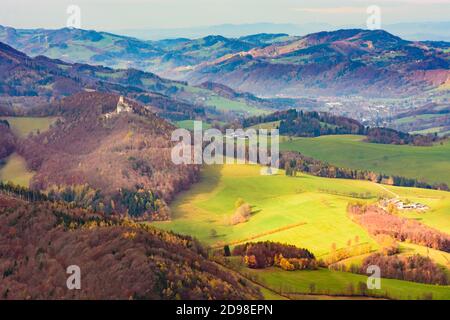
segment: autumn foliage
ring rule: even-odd
[[[5,120],[0,120],[0,161],[4,158],[10,155],[15,149],[16,139],[11,131],[9,123]]]
[[[406,257],[400,257],[396,255],[391,256],[387,256],[380,253],[376,253],[368,257],[364,260],[360,270],[362,274],[366,274],[367,268],[372,265],[380,266],[382,278],[390,278],[429,284],[444,285],[449,285],[449,280],[445,272],[433,262],[430,258],[417,255]]]
[[[276,266],[288,271],[307,269],[313,269],[317,268],[315,257],[311,252],[306,249],[301,249],[291,245],[272,242],[260,242],[256,243],[248,243],[236,246],[231,254],[234,256],[242,256],[246,265],[250,268],[257,269],[262,269],[274,266]]]
[[[117,212],[137,218],[142,217],[160,220],[168,219],[170,215],[167,205],[179,191],[185,190],[198,179],[199,167],[194,165],[175,165],[171,160],[171,152],[173,145],[171,141],[171,133],[175,128],[171,124],[160,118],[141,105],[129,100],[125,100],[134,111],[130,113],[114,114],[119,99],[116,95],[93,92],[74,95],[59,102],[55,107],[55,115],[59,115],[60,119],[48,132],[28,138],[20,144],[19,153],[25,157],[29,168],[37,172],[31,183],[32,188],[49,192],[61,199],[66,198],[86,208],[108,213]],[[113,113],[109,119],[104,116]]]
[[[71,209],[64,203],[38,202],[30,203],[0,194],[0,299],[219,299],[261,299],[260,291],[247,281],[234,274],[229,273],[207,259],[206,251],[196,241],[191,238],[155,229],[126,219],[110,218],[82,209]],[[66,284],[67,277],[66,270],[69,265],[78,265],[81,270],[81,290],[68,290]]]
[[[368,230],[369,233],[375,236],[380,235],[387,235],[399,241],[405,241],[450,253],[450,236],[444,233],[424,225],[414,220],[399,217],[388,213],[381,208],[374,205],[368,206],[356,203],[348,205],[348,211],[351,218]]]

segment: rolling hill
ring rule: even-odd
[[[12,46],[19,50],[24,52],[31,56],[35,57],[40,55],[73,63],[80,63],[96,65],[103,65],[114,68],[138,68],[145,71],[148,67],[148,61],[165,53],[150,42],[141,41],[135,38],[116,35],[109,33],[90,30],[72,29],[66,28],[55,30],[38,29],[32,30],[23,30],[0,26],[0,41]]]
[[[0,31],[0,40],[5,42],[33,56],[41,54],[71,62],[99,64],[117,68],[131,67],[145,71],[155,72],[162,76],[199,84],[209,81],[227,85],[233,89],[266,97],[283,96],[298,97],[312,95],[362,95],[372,97],[395,97],[419,94],[441,86],[449,80],[449,43],[428,41],[424,42],[407,41],[382,30],[347,29],[309,34],[301,37],[282,34],[258,34],[235,38],[212,35],[197,39],[180,39],[153,41],[143,41],[132,38],[94,31],[65,29],[55,30],[19,30],[2,27]]]
[[[279,94],[293,96],[318,94],[329,95],[352,95],[383,96],[387,97],[413,95],[437,87],[446,82],[449,76],[449,65],[450,57],[447,51],[430,43],[409,42],[383,31],[372,31],[355,29],[311,34],[301,38],[251,50],[199,65],[181,74],[179,78],[196,82],[213,81],[228,85],[233,88],[265,96]]]
[[[444,103],[429,103],[421,107],[396,115],[395,118],[390,121],[389,126],[398,130],[420,134],[425,134],[429,133],[436,134],[443,136],[450,134],[450,107]]]
[[[0,103],[2,112],[6,115],[13,113],[27,113],[27,109],[38,106],[45,106],[55,99],[60,99],[80,92],[93,91],[113,93],[123,95],[153,107],[154,111],[166,118],[177,121],[181,120],[217,118],[223,119],[224,113],[228,113],[231,120],[238,115],[249,115],[269,108],[268,104],[253,100],[251,105],[239,97],[234,100],[221,97],[214,92],[204,88],[189,87],[185,82],[173,81],[161,78],[155,74],[133,69],[114,69],[77,63],[73,64],[40,56],[32,58],[20,52],[5,44],[0,43],[0,73],[2,77],[0,81]],[[236,111],[228,107],[236,103],[241,104],[240,110]]]

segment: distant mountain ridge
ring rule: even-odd
[[[319,22],[317,23],[309,23],[297,24],[287,23],[283,24],[277,23],[260,23],[238,24],[226,24],[200,27],[186,28],[158,29],[134,29],[114,30],[113,33],[123,34],[147,40],[161,40],[161,39],[182,37],[187,38],[198,38],[213,34],[220,34],[224,36],[237,38],[259,33],[267,33],[271,34],[282,33],[301,36],[322,31],[329,31],[347,28],[363,28],[366,26],[360,25],[344,25],[338,26]],[[383,24],[383,28],[388,31],[408,40],[417,41],[433,40],[434,41],[450,41],[450,21],[429,21],[425,22],[406,22],[390,24]]]
[[[416,42],[408,41],[382,30],[345,29],[335,31],[314,33],[303,37],[264,33],[238,38],[228,38],[217,35],[191,40],[182,38],[170,40],[148,41],[101,32],[72,29],[50,30],[19,30],[8,28],[0,28],[0,41],[4,41],[28,54],[42,54],[76,63],[102,64],[115,68],[123,66],[154,72],[166,78],[201,84],[205,82],[219,83],[236,90],[266,97],[292,97],[322,95],[354,95],[392,97],[415,95],[438,87],[449,81],[450,42]],[[142,81],[136,70],[134,74],[126,78],[132,86]],[[42,43],[37,40],[44,38],[46,42]]]
[[[283,42],[278,42],[271,45],[236,54],[195,66],[190,70],[181,70],[175,77],[193,82],[213,81],[227,85],[236,90],[247,91],[259,95],[277,95],[295,96],[300,94],[321,95],[359,95],[388,97],[414,95],[439,86],[447,82],[450,76],[449,66],[450,64],[449,43],[440,43],[434,47],[433,42],[423,43],[407,41],[381,30],[373,31],[352,29],[317,33]]]
[[[190,92],[186,83],[164,79],[152,73],[131,69],[116,70],[106,67],[75,63],[73,64],[41,56],[33,58],[0,42],[0,112],[4,115],[12,115],[19,104],[25,112],[31,108],[44,107],[54,101],[80,92],[93,91],[123,95],[141,102],[152,107],[155,112],[166,118],[177,120],[189,119],[193,117],[206,117],[206,107],[196,103],[200,99],[195,92]],[[217,112],[211,109],[210,114]]]

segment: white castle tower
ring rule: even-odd
[[[128,103],[126,103],[123,96],[120,96],[117,106],[116,111],[117,114],[124,113],[124,112],[129,113],[133,112],[133,110]]]

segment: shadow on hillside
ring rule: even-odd
[[[193,203],[198,200],[204,195],[208,194],[212,191],[216,189],[219,184],[222,174],[222,165],[215,165],[211,166],[206,166],[202,168],[199,181],[193,184],[189,189],[178,194],[175,198],[170,205],[170,207],[172,210],[172,219],[183,218],[187,213],[187,206],[192,206],[191,210],[196,210],[195,206]]]

